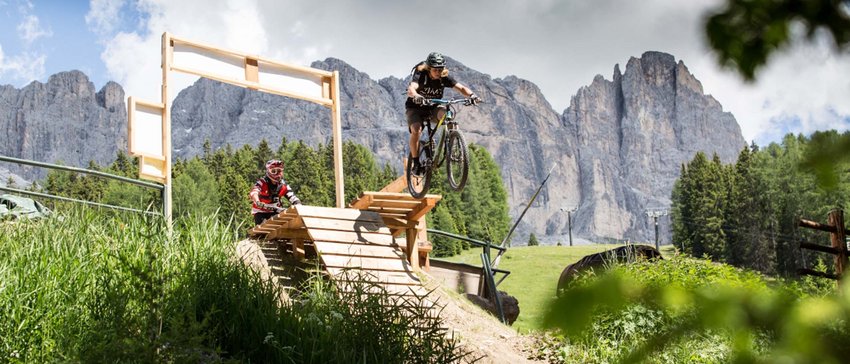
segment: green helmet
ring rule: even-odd
[[[427,65],[432,68],[441,68],[445,67],[445,62],[444,58],[442,54],[438,52],[433,52],[428,55],[426,62]]]

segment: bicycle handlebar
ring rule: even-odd
[[[455,98],[453,99],[425,99],[425,105],[446,105],[462,103],[465,105],[473,105],[472,99],[468,98]]]

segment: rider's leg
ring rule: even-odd
[[[406,110],[406,117],[408,122],[410,135],[409,143],[410,147],[410,151],[411,157],[413,157],[415,161],[418,161],[419,143],[419,139],[421,135],[422,127],[422,116],[417,109],[410,108]]]
[[[433,120],[440,120],[443,118],[447,111],[446,112],[446,107],[442,105],[435,107],[434,112],[435,119]]]

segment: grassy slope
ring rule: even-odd
[[[593,245],[568,247],[559,246],[515,247],[508,250],[503,257],[498,267],[512,272],[499,286],[499,290],[505,291],[517,298],[520,306],[520,314],[513,326],[520,332],[525,332],[542,329],[542,318],[547,302],[555,299],[555,290],[562,270],[568,265],[574,263],[587,255],[618,247],[614,245]],[[438,258],[454,262],[461,262],[481,266],[480,255],[482,249],[470,249],[461,254],[448,258]],[[672,254],[673,248],[669,245],[661,248],[664,255]]]

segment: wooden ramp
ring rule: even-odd
[[[286,239],[291,241],[296,255],[303,254],[304,241],[312,242],[318,256],[327,272],[336,280],[341,288],[350,287],[349,282],[364,281],[379,285],[389,293],[403,296],[427,294],[415,272],[415,268],[408,262],[408,258],[396,241],[396,236],[406,229],[416,226],[417,221],[432,208],[440,196],[432,196],[432,201],[414,204],[406,202],[384,207],[380,212],[373,204],[360,203],[365,209],[344,209],[297,205],[275,216],[249,231],[250,236],[267,240]],[[362,200],[371,193],[366,193],[357,200]],[[392,223],[392,228],[387,226],[386,222]]]

